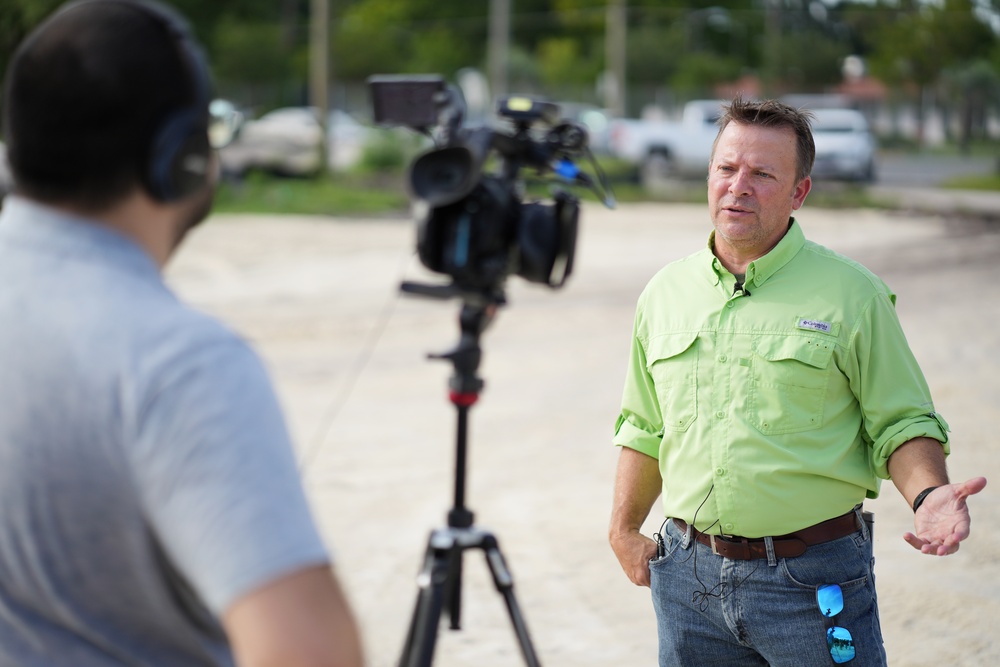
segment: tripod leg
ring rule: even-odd
[[[425,557],[424,565],[418,577],[419,592],[401,658],[398,667],[429,667],[432,661],[441,615],[445,600],[445,589],[448,580],[449,558],[450,550],[436,549],[433,545],[429,545]]]
[[[448,578],[445,592],[450,621],[449,630],[461,630],[461,595],[463,567],[461,548],[454,548],[450,554]]]
[[[540,667],[540,663],[529,636],[528,629],[513,591],[513,578],[506,564],[495,537],[488,535],[484,540],[483,547],[487,563],[497,589],[503,596],[527,667]]]

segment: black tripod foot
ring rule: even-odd
[[[432,532],[425,555],[424,563],[418,578],[419,591],[415,608],[399,665],[403,667],[429,667],[432,663],[442,611],[446,609],[450,612],[452,630],[460,628],[461,577],[463,552],[468,549],[479,549],[483,551],[496,588],[503,596],[525,663],[530,667],[540,667],[526,624],[513,591],[513,579],[494,534],[471,527],[439,529]]]

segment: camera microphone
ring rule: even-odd
[[[601,203],[609,209],[614,209],[617,204],[609,187],[605,187],[599,191],[593,178],[588,174],[580,169],[577,165],[567,158],[563,158],[553,167],[553,171],[562,178],[575,184],[586,186],[599,195],[601,199]]]

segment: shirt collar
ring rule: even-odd
[[[74,214],[15,195],[8,195],[3,202],[3,207],[0,211],[0,238],[31,247],[37,251],[120,267],[134,273],[142,274],[162,280],[160,271],[153,259],[136,243],[121,233],[95,220]]]
[[[791,218],[788,230],[776,246],[763,256],[751,262],[747,267],[744,285],[760,286],[790,261],[802,248],[805,244],[805,237],[800,225],[795,218]],[[721,276],[729,273],[714,254],[715,231],[713,229],[708,240],[706,258],[707,267],[713,284],[718,284],[721,280]]]

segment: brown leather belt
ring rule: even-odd
[[[801,556],[808,547],[841,538],[856,532],[859,528],[855,511],[853,510],[845,514],[786,535],[772,537],[775,558],[791,558]],[[711,548],[714,554],[730,559],[741,560],[764,559],[768,557],[765,538],[746,538],[731,536],[708,535],[694,530],[693,534],[698,542]],[[673,517],[674,524],[680,529],[686,531],[688,525],[683,521]]]

